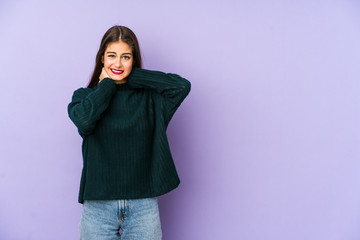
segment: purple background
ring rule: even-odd
[[[50,240],[77,239],[81,207],[77,200],[81,169],[81,139],[67,115],[67,106],[75,89],[86,85],[94,65],[95,55],[102,36],[108,28],[115,24],[125,25],[134,30],[140,41],[145,68],[177,73],[192,81],[192,91],[173,118],[168,130],[169,141],[182,183],[178,189],[160,198],[160,208],[165,239],[326,240],[360,240],[360,67],[360,5],[358,1],[343,0],[295,1],[288,0],[160,1],[2,1],[0,3],[0,64],[1,72],[0,117],[0,240]]]

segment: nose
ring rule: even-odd
[[[116,68],[117,67],[121,67],[122,63],[121,62],[121,58],[120,57],[118,58],[117,59],[115,63]]]

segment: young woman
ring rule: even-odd
[[[177,187],[180,183],[170,151],[166,134],[167,127],[174,113],[188,94],[191,86],[189,81],[175,74],[166,73],[142,69],[141,54],[136,36],[129,28],[122,26],[114,26],[107,31],[103,37],[96,58],[96,65],[91,79],[87,88],[81,88],[75,91],[71,102],[68,106],[68,115],[77,127],[79,133],[83,139],[82,149],[83,159],[83,167],[78,201],[83,204],[82,216],[79,227],[81,239],[145,239],[161,239],[161,228],[158,207],[157,197],[170,191]]]

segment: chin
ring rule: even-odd
[[[127,78],[129,74],[124,75],[126,74],[123,75],[123,74],[120,76],[112,74],[111,78],[114,80],[118,81],[123,80]]]

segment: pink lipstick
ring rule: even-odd
[[[124,71],[122,70],[110,69],[113,74],[117,75],[121,75]]]

